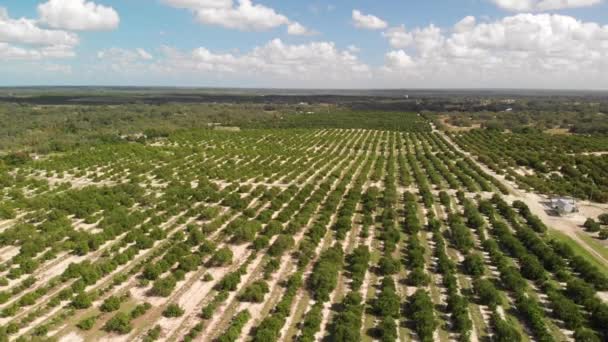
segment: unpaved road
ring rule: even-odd
[[[608,213],[608,205],[583,201],[578,203],[580,212],[578,214],[561,217],[552,216],[548,215],[545,207],[542,203],[548,201],[548,197],[530,192],[525,192],[517,188],[517,186],[511,182],[506,180],[503,175],[499,175],[495,172],[476,160],[472,154],[462,149],[446,134],[433,127],[433,132],[437,133],[450,145],[457,151],[463,154],[469,158],[485,172],[492,176],[502,183],[509,191],[510,195],[504,196],[507,201],[512,202],[516,200],[520,200],[527,204],[531,211],[536,215],[549,227],[567,235],[604,264],[608,265],[608,260],[600,253],[586,243],[577,233],[582,231],[581,226],[587,217],[595,217],[602,213]]]

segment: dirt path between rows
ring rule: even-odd
[[[450,145],[457,151],[463,154],[469,158],[484,172],[492,176],[505,186],[510,194],[503,197],[509,202],[519,200],[527,204],[533,214],[537,215],[548,227],[563,233],[573,240],[590,253],[598,260],[608,266],[608,260],[604,256],[586,243],[577,233],[582,231],[581,226],[587,217],[597,216],[599,213],[608,212],[608,205],[595,203],[591,203],[584,201],[579,203],[579,209],[582,214],[561,217],[551,216],[547,213],[545,206],[541,203],[549,201],[547,197],[536,193],[521,191],[516,185],[511,182],[506,180],[504,176],[498,174],[480,162],[469,152],[462,149],[445,133],[434,128],[432,131],[438,134]]]

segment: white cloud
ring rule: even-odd
[[[496,5],[506,10],[519,12],[538,11],[547,11],[571,8],[587,7],[596,5],[602,2],[602,0],[492,0]]]
[[[295,22],[288,24],[288,28],[287,30],[288,34],[293,35],[302,35],[300,36],[314,35],[315,33],[316,32],[310,30],[304,26],[299,23]]]
[[[21,60],[38,60],[46,58],[62,58],[73,57],[75,54],[73,50],[75,45],[79,42],[77,35],[66,31],[45,29],[38,27],[36,21],[26,18],[12,19],[5,8],[0,7],[0,59]]]
[[[239,0],[238,6],[234,7],[211,7],[201,8],[197,10],[196,17],[201,23],[246,31],[262,31],[289,24],[289,19],[285,16],[274,11],[275,10],[265,6],[257,4],[254,5],[250,0]]]
[[[118,13],[112,8],[97,4],[93,2],[82,0],[51,0],[38,6],[38,11],[41,22],[51,27],[56,28],[78,31],[91,30],[111,30],[118,27],[120,20]]]
[[[388,26],[387,22],[373,15],[365,15],[360,11],[356,9],[352,11],[352,18],[354,26],[358,28],[372,30],[386,29]]]
[[[50,64],[45,64],[41,66],[44,71],[55,74],[57,73],[70,74],[72,73],[72,68],[70,65]]]
[[[444,31],[432,25],[406,32],[412,36],[410,47],[413,52],[410,59],[404,51],[397,50],[387,53],[384,71],[390,70],[393,74],[402,72],[423,81],[446,86],[466,86],[468,81],[478,87],[485,86],[532,87],[575,87],[576,82],[587,88],[592,84],[607,86],[608,72],[608,26],[602,26],[592,22],[583,22],[569,16],[542,14],[520,14],[492,22],[478,22],[474,17],[468,17],[459,22],[450,30]]]
[[[16,19],[11,19],[5,9],[0,7],[0,42],[15,43],[37,45],[76,45],[78,42],[78,38],[75,34],[63,31],[43,29],[37,26],[34,20],[24,18]]]
[[[141,48],[137,48],[136,51],[141,58],[146,60],[150,60],[153,59],[153,56],[149,53],[143,49]]]
[[[163,0],[161,1],[173,7],[180,8],[190,9],[207,8],[230,8],[233,4],[232,0]]]
[[[172,80],[179,80],[180,84],[190,81],[197,82],[204,79],[209,85],[228,80],[240,85],[273,86],[293,86],[297,84],[302,87],[319,85],[339,87],[350,87],[354,80],[362,81],[369,80],[372,75],[371,67],[360,61],[353,51],[339,49],[333,42],[312,42],[304,44],[288,44],[279,39],[275,39],[244,53],[213,51],[203,46],[187,52],[170,47],[162,47],[158,56],[153,60],[145,60],[139,57],[135,51],[119,49],[112,49],[99,52],[100,65],[117,74],[132,73],[136,70],[141,70],[140,77],[154,75],[159,79]]]
[[[472,16],[467,16],[457,23],[454,27],[454,31],[458,33],[462,33],[471,30],[476,24],[476,18]]]
[[[297,35],[309,35],[314,33],[296,21],[292,21],[286,16],[277,12],[272,8],[259,4],[255,4],[250,0],[238,0],[238,4],[231,0],[162,0],[164,3],[174,7],[188,9],[194,12],[196,18],[201,24],[220,26],[226,28],[247,31],[264,31],[283,26],[287,26],[288,34]]]
[[[413,60],[405,51],[401,50],[393,51],[388,52],[385,56],[385,64],[386,62],[385,68],[388,70],[401,69],[406,69],[415,66],[415,64]]]
[[[103,60],[126,64],[127,63],[136,61],[141,60],[149,60],[153,59],[152,55],[147,52],[143,49],[139,48],[133,50],[113,47],[113,48],[102,50],[97,53],[97,58]]]
[[[404,48],[408,46],[413,43],[413,37],[411,33],[407,32],[404,26],[395,27],[391,28],[385,32],[381,33],[384,37],[388,38],[390,45],[394,48]]]
[[[353,45],[352,44],[347,47],[348,51],[352,52],[353,53],[358,53],[362,50],[358,47],[359,46]]]
[[[34,48],[27,48],[13,45],[6,43],[0,42],[0,59],[5,60],[38,60],[52,58],[66,58],[75,56],[72,46],[63,46],[59,45]]]
[[[141,77],[141,75],[147,75],[153,71],[154,61],[154,57],[142,48],[128,49],[114,47],[108,49],[97,51],[97,61],[94,68],[95,73],[102,74],[115,73],[116,76]]]

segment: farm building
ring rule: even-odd
[[[565,215],[578,212],[578,208],[574,199],[565,197],[551,198],[551,207],[555,212],[556,214],[561,215]]]

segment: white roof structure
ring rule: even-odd
[[[555,199],[551,199],[551,205],[554,210],[555,210],[560,214],[564,214],[577,212],[578,210],[575,200],[571,198],[553,198]]]

